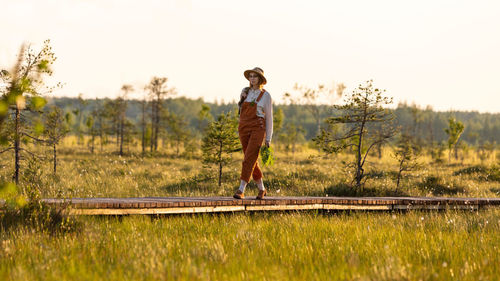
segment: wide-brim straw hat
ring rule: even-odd
[[[249,80],[249,74],[253,72],[260,76],[263,85],[264,84],[268,83],[264,75],[264,71],[260,68],[259,67],[255,67],[255,68],[248,70],[244,71],[244,75],[247,80]]]

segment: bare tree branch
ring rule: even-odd
[[[382,140],[378,140],[380,141],[375,141],[372,143],[370,145],[365,153],[365,154],[362,161],[361,166],[363,166],[365,162],[366,158],[369,153],[369,152],[373,146],[377,144],[382,142]]]
[[[26,149],[22,148],[20,148],[20,152],[21,151],[27,152],[32,158],[35,158],[39,160],[43,160],[47,159],[45,157],[41,157]]]
[[[32,136],[27,133],[24,132],[22,133],[21,134],[30,138],[36,141],[41,142],[48,142],[45,140],[43,140]]]
[[[1,151],[0,150],[0,154],[4,154],[3,153],[8,151],[14,149],[14,147],[10,147],[5,149]]]

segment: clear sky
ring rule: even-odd
[[[282,95],[291,90],[295,82],[312,87],[320,83],[330,85],[335,82],[343,82],[351,89],[363,81],[373,79],[376,86],[387,90],[387,95],[393,96],[396,102],[405,101],[423,106],[431,105],[438,110],[475,110],[483,112],[500,112],[500,0],[359,0],[339,1],[289,0],[285,1],[261,0],[248,1],[130,0],[0,0],[0,68],[9,68],[14,62],[20,45],[24,42],[40,45],[45,39],[50,39],[57,58],[53,80],[65,83],[65,87],[54,95],[76,96],[81,92],[86,97],[115,97],[123,84],[131,84],[141,90],[153,76],[167,76],[180,95],[194,98],[202,97],[207,101],[231,101],[237,99],[241,90],[247,83],[242,74],[243,70],[259,66],[264,69],[268,82],[267,89],[277,103],[283,102]]]

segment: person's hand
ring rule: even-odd
[[[270,148],[268,147],[270,147],[270,142],[266,140],[265,143],[266,147]]]

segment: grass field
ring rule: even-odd
[[[22,225],[0,230],[0,280],[231,280],[496,280],[500,274],[500,209],[475,211],[387,213],[325,213],[311,212],[236,214],[155,217],[133,216],[120,218],[91,217],[77,218],[81,226],[78,231],[52,234]],[[348,155],[326,158],[305,147],[299,153],[287,155],[278,151],[276,165],[264,168],[265,182],[271,196],[290,195],[314,196],[373,195],[451,196],[458,197],[500,197],[500,182],[497,178],[498,166],[494,157],[483,163],[471,156],[462,161],[436,164],[428,157],[421,157],[422,168],[408,173],[398,190],[395,184],[396,163],[387,150],[381,160],[372,156],[367,168],[369,177],[363,190],[354,190],[347,186],[351,177],[344,163],[350,159]],[[67,144],[61,150],[58,177],[51,176],[50,163],[41,163],[30,170],[31,178],[35,175],[44,197],[205,196],[231,196],[238,184],[241,155],[235,155],[234,163],[224,169],[223,184],[219,187],[213,170],[203,167],[199,159],[176,158],[171,151],[162,151],[154,157],[141,157],[137,152],[121,157],[112,152],[113,147],[106,148],[104,152],[91,155],[86,148]],[[8,180],[12,173],[12,159],[3,156],[0,160],[0,180]],[[248,194],[258,193],[255,186],[249,186]]]
[[[275,166],[264,168],[264,182],[271,196],[288,195],[315,196],[338,195],[380,196],[393,195],[477,197],[500,197],[500,166],[495,156],[482,163],[471,154],[463,160],[449,163],[436,163],[428,156],[419,157],[420,169],[406,173],[398,189],[396,187],[397,164],[391,150],[386,150],[382,158],[369,157],[365,168],[368,179],[363,190],[354,190],[347,186],[352,180],[352,169],[346,168],[346,163],[352,160],[352,155],[342,155],[326,158],[315,150],[303,147],[301,151],[293,155],[284,153],[277,149]],[[40,164],[38,180],[42,186],[42,197],[117,197],[150,196],[230,196],[239,185],[239,174],[241,166],[241,153],[234,153],[234,162],[223,169],[223,183],[220,188],[217,184],[217,175],[215,167],[204,168],[199,158],[188,159],[176,157],[173,150],[162,150],[153,157],[141,157],[138,148],[133,150],[123,157],[117,156],[115,146],[109,146],[101,153],[90,154],[86,146],[78,146],[69,138],[60,149],[58,171],[58,175],[54,180],[49,160]],[[10,157],[2,157],[0,161],[0,180],[9,181],[12,175],[13,161]],[[251,182],[248,191],[257,193],[257,187]]]
[[[0,259],[0,280],[155,280],[169,279],[182,280],[413,280],[496,280],[500,274],[500,213],[498,209],[476,213],[464,212],[425,213],[418,212],[402,213],[352,213],[328,214],[306,213],[268,213],[223,215],[173,216],[154,219],[143,216],[116,218],[84,218],[85,229],[80,233],[52,236],[21,228],[0,235],[1,244]]]

